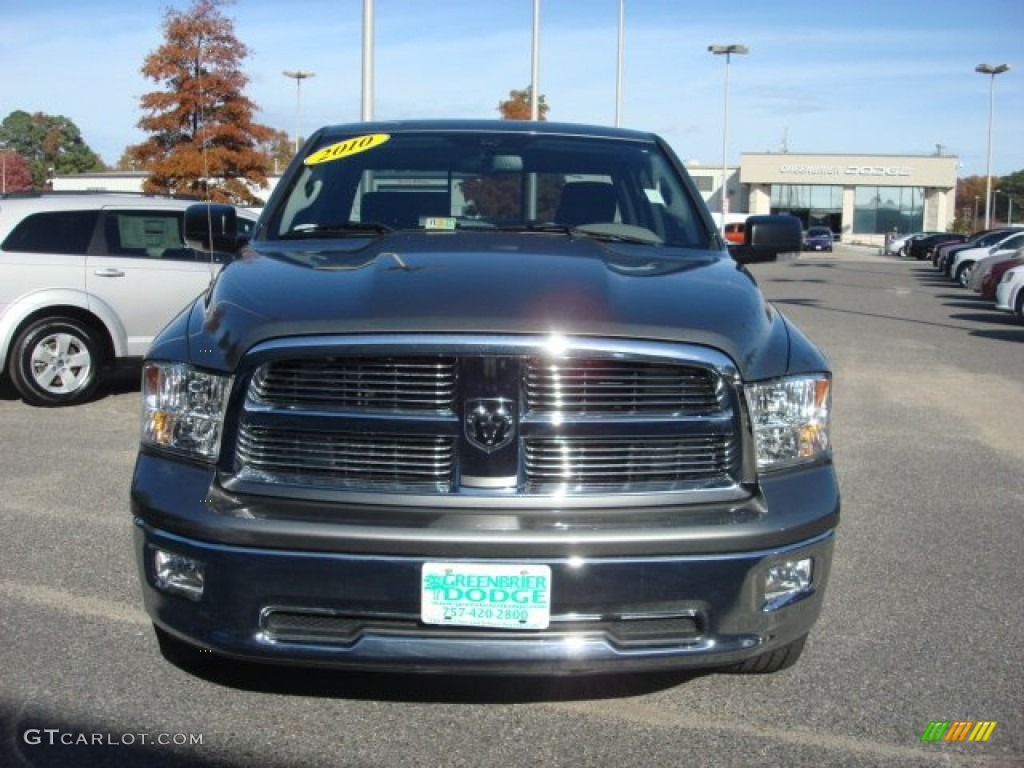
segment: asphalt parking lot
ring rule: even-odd
[[[832,765],[865,766],[1024,765],[1024,655],[1019,638],[1024,620],[1024,525],[1024,326],[974,299],[924,264],[880,256],[875,249],[839,246],[835,252],[751,267],[766,294],[823,348],[835,367],[834,442],[844,506],[826,608],[798,665],[773,676],[674,675],[548,680],[400,677],[258,667],[225,662],[196,677],[163,660],[141,606],[131,542],[128,494],[136,441],[139,396],[133,371],[117,377],[98,400],[72,409],[31,409],[4,388],[0,397],[0,765],[23,766],[471,766]],[[986,743],[921,742],[930,721],[996,721]]]

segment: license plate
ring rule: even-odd
[[[424,624],[514,629],[546,629],[549,623],[551,595],[551,573],[549,565],[535,565],[445,563],[427,562],[422,567],[421,592],[421,613]]]

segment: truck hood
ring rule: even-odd
[[[156,340],[149,357],[180,356],[208,369],[234,371],[247,350],[265,340],[312,335],[420,333],[573,335],[685,342],[713,348],[731,357],[745,380],[785,375],[795,363],[802,370],[824,370],[826,365],[810,344],[802,343],[794,360],[791,327],[764,300],[751,275],[724,253],[602,242],[590,238],[548,234],[454,232],[450,233],[399,233],[375,239],[255,244],[222,271],[208,295],[195,304],[186,321],[174,324]]]

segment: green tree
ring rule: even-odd
[[[994,187],[999,190],[1001,194],[996,195],[993,204],[993,212],[1003,221],[1010,221],[1010,207],[1012,198],[1012,207],[1013,219],[1019,222],[1024,220],[1024,169],[1000,178],[994,182]]]
[[[285,130],[274,130],[269,138],[260,144],[260,149],[269,159],[269,171],[273,173],[282,173],[292,159],[295,153],[295,143]]]
[[[268,157],[261,147],[273,137],[272,129],[254,121],[255,106],[242,92],[249,79],[240,68],[249,51],[235,36],[233,23],[220,9],[233,0],[196,0],[186,12],[168,10],[163,24],[165,42],[147,57],[141,71],[148,78],[162,84],[164,89],[143,95],[140,102],[145,115],[137,125],[151,136],[145,141],[128,149],[127,155],[149,174],[143,189],[153,193],[193,193],[212,200],[254,204],[260,202],[250,188],[267,186]]]
[[[70,174],[104,170],[105,166],[99,156],[86,144],[74,122],[65,116],[53,116],[39,112],[31,114],[22,110],[17,110],[10,113],[0,124],[0,144],[21,156],[27,164],[32,177],[32,185],[41,189],[53,174]]]

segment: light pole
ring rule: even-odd
[[[534,0],[533,5],[532,30],[531,65],[530,120],[537,122],[540,118],[540,111],[539,102],[540,94],[539,87],[540,47],[540,0]]]
[[[302,80],[314,77],[315,73],[311,71],[295,70],[285,70],[282,74],[287,77],[295,80],[297,88],[296,114],[295,123],[295,153],[298,153],[300,146],[301,124],[301,84]]]
[[[990,213],[992,197],[991,177],[992,145],[994,100],[994,85],[996,76],[1009,70],[1010,66],[1006,63],[997,65],[981,64],[975,67],[975,72],[990,75],[990,90],[987,151],[986,184],[985,229],[990,228]]]
[[[624,4],[625,0],[619,0],[618,15],[617,46],[616,83],[615,118],[615,127],[621,126],[621,112],[623,85],[623,63],[624,41]]]
[[[373,0],[363,0],[362,51],[362,83],[361,106],[361,122],[367,122],[373,120],[374,106],[374,82],[375,78],[374,69],[375,55],[374,44],[374,20],[375,16]]]
[[[728,102],[729,74],[731,55],[735,54],[739,55],[748,54],[749,48],[740,44],[730,44],[726,45],[714,44],[708,46],[708,51],[715,55],[724,55],[726,64],[725,69],[723,107],[722,171],[721,200],[720,210],[721,214],[720,227],[724,227],[726,215],[728,211],[727,188],[728,117]]]

